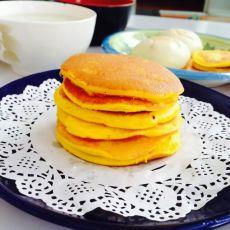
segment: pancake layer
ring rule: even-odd
[[[164,135],[175,131],[179,129],[182,123],[182,119],[179,115],[168,122],[154,126],[153,128],[145,129],[124,129],[111,127],[99,124],[84,121],[73,116],[69,115],[62,110],[58,108],[57,116],[59,120],[63,125],[66,129],[67,132],[75,136],[78,136],[83,138],[100,139],[106,140],[117,139],[123,139],[136,136],[143,136],[152,137]]]
[[[92,162],[98,164],[112,166],[124,166],[128,165],[137,164],[143,162],[147,163],[150,160],[166,156],[170,156],[179,148],[180,142],[179,132],[174,132],[170,134],[159,137],[138,137],[112,141],[106,140],[95,140],[77,137],[72,135],[68,133],[63,125],[59,122],[57,125],[56,135],[57,139],[64,148],[71,153],[87,161]]]
[[[62,87],[64,92],[70,100],[82,107],[85,108],[104,111],[108,111],[129,112],[152,111],[156,111],[170,106],[175,103],[178,99],[178,97],[169,98],[165,101],[160,103],[155,103],[145,100],[141,100],[141,99],[122,96],[111,96],[99,94],[93,94],[91,95],[79,87],[75,85],[67,78],[65,78]]]
[[[63,90],[61,85],[56,91],[54,97],[56,105],[68,114],[80,119],[90,122],[96,123],[103,124],[110,127],[114,127],[128,129],[142,129],[151,128],[155,126],[160,123],[164,123],[169,121],[180,114],[180,105],[176,102],[172,107],[161,110],[152,112],[126,113],[122,112],[115,112],[92,110],[86,109],[80,106],[68,99]]]

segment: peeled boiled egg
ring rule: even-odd
[[[179,39],[186,44],[189,48],[191,52],[191,53],[197,50],[199,50],[203,49],[202,41],[201,40],[197,34],[192,31],[183,29],[169,29],[171,30],[166,30],[159,33],[158,35],[161,36],[167,36],[174,37]]]
[[[187,45],[176,37],[164,36],[157,36],[152,39],[148,39],[144,40],[131,50],[131,55],[142,57],[156,62],[162,65],[167,67],[182,68],[189,62],[191,56],[191,52]]]

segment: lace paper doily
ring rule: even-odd
[[[164,221],[183,217],[192,210],[200,208],[217,195],[219,191],[230,184],[230,164],[229,160],[230,154],[230,119],[225,116],[214,111],[211,105],[188,97],[180,96],[180,102],[182,109],[182,114],[185,119],[185,124],[182,130],[182,147],[180,151],[171,157],[136,166],[117,168],[96,165],[85,162],[65,152],[56,142],[54,134],[54,127],[56,120],[53,93],[60,83],[54,79],[50,79],[42,83],[39,87],[27,86],[23,93],[19,95],[10,95],[3,98],[0,105],[0,176],[15,180],[18,190],[24,195],[42,200],[49,206],[56,210],[71,214],[82,215],[98,207],[126,216],[138,215],[157,221]]]

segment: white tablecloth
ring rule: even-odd
[[[191,29],[197,32],[206,33],[225,37],[230,38],[229,23],[214,22],[202,21],[186,20],[182,19],[174,19],[154,17],[144,16],[132,16],[128,24],[128,28],[137,29],[148,29],[152,28],[159,29],[167,29],[173,27]],[[68,229],[42,220],[28,214],[10,205],[0,198],[0,230],[62,230]],[[5,64],[0,62],[0,87],[8,83],[21,77],[13,72],[9,66]],[[230,96],[230,84],[223,86],[216,89],[217,90],[229,96]],[[101,48],[90,48],[87,52],[102,52]],[[230,225],[219,228],[221,230],[226,230],[230,229]]]

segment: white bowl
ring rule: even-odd
[[[96,12],[84,7],[73,5],[54,2],[32,1],[2,1],[0,5],[0,58],[1,60],[10,64],[15,72],[21,74],[25,75],[57,68],[70,56],[78,53],[85,52],[91,41],[95,27],[96,17]]]

